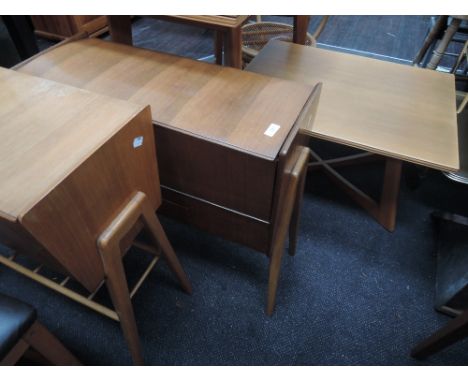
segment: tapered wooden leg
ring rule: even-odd
[[[307,36],[308,24],[309,26],[310,17],[308,16],[303,15],[299,16],[294,16],[293,37],[293,42],[295,43],[304,45],[306,41]]]
[[[386,158],[385,171],[381,197],[379,205],[379,216],[378,221],[388,230],[392,232],[395,228],[399,192],[402,166],[402,161],[397,159]]]
[[[278,238],[278,247],[272,252],[270,256],[269,275],[267,305],[266,313],[271,316],[273,313],[275,305],[277,288],[278,284],[281,265],[281,260],[283,255],[284,247],[284,239]]]
[[[332,166],[340,163],[341,159],[337,162],[330,160],[324,161],[313,151],[310,152],[315,161],[313,164],[317,164],[333,182],[345,192],[358,204],[363,208],[386,229],[392,232],[395,228],[401,173],[402,165],[402,161],[394,158],[385,157],[385,170],[381,196],[380,201],[377,202],[354,185],[337,172]]]
[[[118,243],[114,243],[104,248],[99,248],[103,262],[104,267],[107,278],[106,283],[110,295],[115,309],[119,317],[122,330],[129,347],[133,361],[135,365],[144,365],[141,346],[140,342],[127,282],[122,261],[122,255]]]
[[[273,240],[270,251],[269,280],[266,313],[271,316],[274,309],[281,264],[281,260],[283,255],[286,237],[292,214],[296,198],[299,180],[303,173],[306,172],[310,149],[304,147],[291,173],[284,175],[289,177],[289,181],[286,188],[280,198],[279,208],[280,214],[273,233]]]
[[[37,320],[22,338],[28,344],[54,365],[66,366],[71,365],[82,365],[71,352],[51,333],[42,325]]]
[[[131,17],[127,15],[113,15],[111,16],[107,16],[107,19],[109,27],[109,31],[112,41],[118,43],[132,45],[133,41],[132,38],[132,34]]]
[[[215,61],[217,65],[222,65],[223,63],[223,42],[224,38],[223,36],[223,32],[216,30],[215,29],[214,36],[214,47]]]
[[[225,33],[224,48],[224,64],[235,68],[242,69],[242,50],[241,43],[242,45],[241,29],[240,27],[231,29]]]
[[[184,290],[188,293],[192,293],[192,286],[179,261],[166,235],[164,230],[159,221],[159,220],[152,210],[148,202],[143,205],[142,212],[143,218],[148,229],[153,238],[161,249],[163,256],[181,284]]]
[[[298,231],[300,216],[300,210],[301,210],[304,191],[306,175],[308,174],[306,169],[300,176],[299,182],[297,188],[295,200],[292,213],[291,221],[289,227],[289,255],[294,256],[296,252]]]
[[[136,192],[99,237],[97,241],[97,246],[101,255],[107,280],[105,280],[115,308],[120,320],[122,329],[127,342],[135,364],[143,364],[143,358],[127,282],[122,262],[122,255],[120,246],[121,242],[137,223],[141,219],[155,241],[160,248],[171,269],[176,275],[185,290],[191,294],[191,285],[176,256],[144,192]]]
[[[410,356],[421,359],[427,357],[443,349],[468,336],[468,309],[459,316],[451,321],[445,326],[420,343],[412,349]]]
[[[266,312],[268,315],[272,315],[275,307],[276,295],[280,271],[281,265],[281,261],[284,251],[285,241],[289,223],[291,218],[298,179],[292,177],[291,180],[288,191],[287,196],[283,205],[282,212],[270,254],[269,275],[267,306]]]

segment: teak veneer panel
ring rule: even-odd
[[[312,90],[310,86],[192,60],[95,39],[87,39],[66,44],[43,54],[18,69],[23,72],[115,97],[151,106],[154,123],[175,129],[269,160],[274,160]],[[282,126],[272,138],[263,134],[272,123]]]
[[[72,276],[90,291],[94,290],[104,278],[101,256],[98,252],[95,241],[135,191],[144,191],[155,211],[161,202],[153,131],[149,107],[144,107],[13,71],[0,69],[0,204],[0,242],[23,249],[28,253]],[[143,144],[138,147],[133,147],[134,137],[143,137]]]
[[[277,41],[270,41],[255,59],[248,66],[247,70],[271,76],[312,84],[323,82],[320,104],[314,125],[310,132],[312,136],[359,148],[364,150],[442,170],[457,170],[459,165],[454,75],[354,55],[336,52]]]

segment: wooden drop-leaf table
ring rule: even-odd
[[[309,154],[307,135],[300,133],[312,127],[321,87],[306,85],[129,46],[95,39],[85,39],[70,42],[41,54],[17,67],[19,71],[144,105],[151,105],[163,199],[162,213],[211,233],[242,244],[268,255],[270,262],[267,313],[273,313],[281,260],[289,227],[290,230],[290,252],[294,253],[305,172]]]
[[[139,232],[144,226],[187,292],[191,292],[191,286],[155,214],[161,203],[161,197],[150,108],[115,99],[44,79],[6,69],[0,69],[0,191],[0,242],[16,251],[10,256],[0,255],[0,263],[113,319],[119,321],[135,363],[141,364],[143,360],[127,282],[121,259]],[[93,300],[95,294],[104,283],[108,287],[115,311]],[[43,264],[63,274],[63,280],[56,282],[41,274]],[[15,259],[22,253],[38,261],[39,265],[31,270]],[[66,287],[72,278],[90,292],[88,297]],[[136,289],[157,261],[156,256],[137,284]]]

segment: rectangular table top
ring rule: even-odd
[[[118,100],[11,70],[0,68],[0,217],[12,221],[16,221],[68,175],[130,120],[144,108],[141,106]]]
[[[99,93],[145,105],[151,105],[153,123],[177,130],[270,160],[274,160],[312,91],[314,86],[283,80],[152,51],[95,39],[86,39],[68,43],[44,53],[18,69],[23,72],[64,83]]]
[[[323,83],[320,101],[314,125],[310,132],[315,137],[359,148],[364,150],[442,170],[457,170],[459,166],[455,86],[454,75],[342,53],[277,41],[270,41],[266,46],[249,65],[247,70],[277,77],[313,84],[319,82]]]

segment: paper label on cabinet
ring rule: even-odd
[[[266,135],[270,137],[273,137],[278,130],[280,129],[280,125],[272,123],[271,123],[267,129],[265,130],[264,135]]]
[[[133,148],[137,148],[140,147],[143,143],[144,137],[142,136],[137,136],[139,137],[135,137],[133,141]]]

